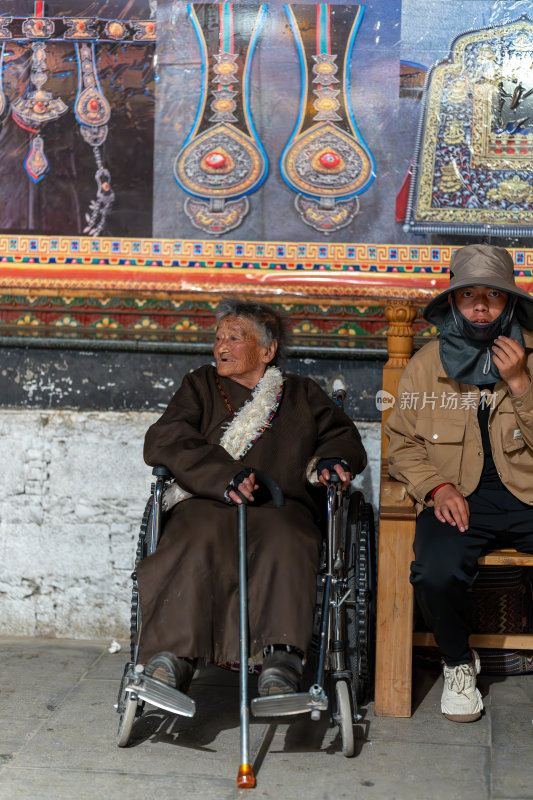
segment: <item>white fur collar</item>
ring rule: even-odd
[[[237,460],[243,457],[267,428],[271,426],[271,414],[277,410],[278,402],[278,395],[285,379],[278,367],[273,366],[266,369],[265,373],[253,390],[252,398],[246,402],[229,423],[225,427],[220,444],[233,458]],[[166,512],[176,504],[193,496],[174,482],[164,492],[163,507]]]

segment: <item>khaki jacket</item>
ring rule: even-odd
[[[426,345],[412,357],[401,378],[395,405],[384,429],[390,438],[388,451],[389,471],[392,476],[405,484],[410,495],[416,500],[418,514],[424,507],[434,504],[427,496],[439,483],[452,482],[464,496],[470,495],[479,483],[484,461],[481,433],[477,417],[480,394],[478,387],[460,383],[448,377],[441,363],[438,339]],[[504,381],[496,383],[490,403],[489,432],[495,466],[504,485],[519,499],[533,506],[533,385],[522,396],[511,396]],[[533,333],[523,330],[529,374],[533,374]]]

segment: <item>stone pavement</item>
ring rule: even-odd
[[[357,756],[347,760],[340,754],[336,728],[329,728],[326,719],[314,724],[307,716],[291,722],[252,721],[251,744],[257,781],[255,790],[238,790],[235,781],[239,757],[238,676],[213,667],[204,667],[190,689],[198,704],[195,719],[176,718],[158,710],[148,710],[136,724],[132,745],[122,750],[114,744],[118,716],[113,708],[127,651],[110,655],[104,642],[0,638],[0,800],[114,800],[118,798],[169,800],[183,797],[204,800],[231,800],[242,797],[323,800],[350,798],[361,800],[495,800],[533,797],[533,760],[531,756],[533,709],[533,675],[507,678],[481,676],[480,683],[487,710],[480,722],[462,726],[445,721],[439,713],[441,681],[436,672],[417,671],[415,709],[412,719],[374,718],[372,705],[363,710],[363,720],[357,727]]]

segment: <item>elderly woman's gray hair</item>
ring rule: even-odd
[[[278,365],[285,355],[286,347],[286,333],[283,317],[268,304],[255,301],[244,300],[229,297],[222,300],[217,308],[216,319],[219,324],[225,317],[244,317],[252,320],[256,328],[260,342],[264,346],[269,346],[274,339],[277,343],[276,355],[271,363]]]

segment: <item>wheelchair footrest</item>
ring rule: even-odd
[[[306,693],[272,695],[272,696],[254,698],[251,703],[251,709],[252,713],[255,717],[272,716],[286,716],[304,713],[324,711],[328,709],[328,700],[322,688],[316,685]]]
[[[146,676],[142,675],[137,681],[132,681],[125,687],[125,691],[135,693],[139,699],[148,702],[148,703],[173,713],[188,717],[193,717],[196,711],[196,705],[194,700],[187,695],[170,686],[164,684]]]

